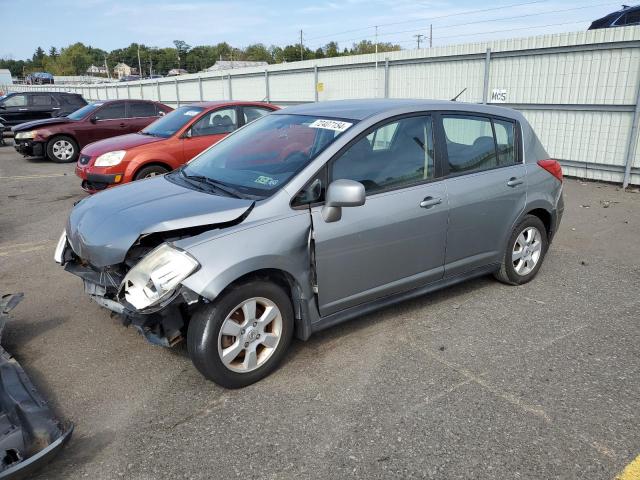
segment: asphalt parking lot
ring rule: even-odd
[[[267,379],[242,390],[228,391],[204,380],[192,366],[184,348],[169,350],[149,345],[132,329],[126,328],[83,295],[80,280],[57,267],[51,256],[72,204],[84,196],[71,165],[59,165],[40,159],[23,159],[10,147],[0,147],[0,291],[26,293],[5,333],[4,347],[15,355],[60,416],[76,423],[75,435],[59,457],[40,474],[38,479],[97,478],[357,478],[528,479],[612,479],[640,453],[640,193],[604,184],[565,180],[566,211],[562,226],[537,279],[523,287],[507,287],[487,277],[387,309],[318,334],[306,343],[296,342],[283,366]]]

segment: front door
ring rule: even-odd
[[[28,99],[26,94],[17,94],[0,101],[0,116],[6,121],[5,126],[14,126],[21,123],[29,121],[28,106]]]
[[[95,121],[95,128],[89,132],[91,142],[128,133],[128,126],[126,122],[126,110],[124,101],[118,102],[109,102],[102,106],[94,115]]]
[[[524,210],[527,195],[525,168],[521,160],[516,123],[510,120],[470,115],[442,115],[442,123],[447,148],[449,177],[445,182],[449,196],[449,226],[445,266],[445,272],[448,277],[458,275],[489,264],[501,262],[506,242],[517,219]]]
[[[183,140],[183,163],[187,162],[207,148],[221,140],[227,135],[238,128],[238,117],[236,107],[226,107],[206,113],[194,122],[187,132],[187,134]]]
[[[394,120],[369,131],[329,165],[330,180],[350,179],[362,182],[368,195],[364,206],[343,209],[342,217],[338,222],[326,223],[322,218],[320,206],[312,208],[319,307],[321,315],[325,316],[356,305],[432,282],[443,277],[448,208],[446,185],[436,178],[432,118],[426,114]]]

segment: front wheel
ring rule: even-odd
[[[50,160],[59,163],[69,163],[77,161],[79,153],[79,147],[75,140],[67,136],[57,136],[48,142],[46,150],[47,156]]]
[[[494,276],[501,282],[513,285],[518,285],[526,283],[533,279],[540,269],[549,244],[546,229],[542,221],[537,217],[532,215],[527,215],[514,229],[509,240],[500,269]]]
[[[162,175],[168,172],[169,170],[162,166],[158,165],[150,165],[139,170],[135,176],[134,180],[139,180],[145,178],[150,178],[158,175]]]
[[[294,323],[292,304],[287,294],[281,287],[269,282],[256,280],[233,287],[214,303],[205,306],[192,317],[187,331],[187,342],[189,354],[196,368],[207,378],[226,388],[240,388],[260,380],[275,370],[283,358],[292,339]]]

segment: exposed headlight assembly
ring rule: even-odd
[[[120,295],[124,295],[125,300],[139,311],[157,304],[170,297],[180,283],[201,266],[191,255],[166,243],[156,248],[147,255],[128,272],[123,281],[120,288]]]
[[[96,162],[95,160],[94,166],[101,166],[105,167],[110,166],[114,166],[120,163],[124,157],[127,152],[123,150],[119,150],[121,151],[116,151],[108,152],[97,157]]]
[[[16,140],[25,139],[34,139],[38,132],[35,130],[32,131],[23,132],[19,132],[15,134],[15,138]]]

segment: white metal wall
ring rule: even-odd
[[[491,103],[491,93],[495,88],[507,91],[506,105],[521,110],[533,125],[551,156],[560,160],[567,175],[622,183],[627,169],[627,182],[640,185],[640,141],[635,126],[640,118],[638,99],[640,88],[640,26],[521,38],[415,50],[307,61],[188,75],[172,78],[112,84],[47,86],[4,86],[14,90],[56,89],[80,93],[89,101],[120,98],[140,98],[158,100],[173,106],[204,100],[264,100],[285,106],[294,103],[354,98],[422,98],[449,99],[466,88],[459,101]]]

